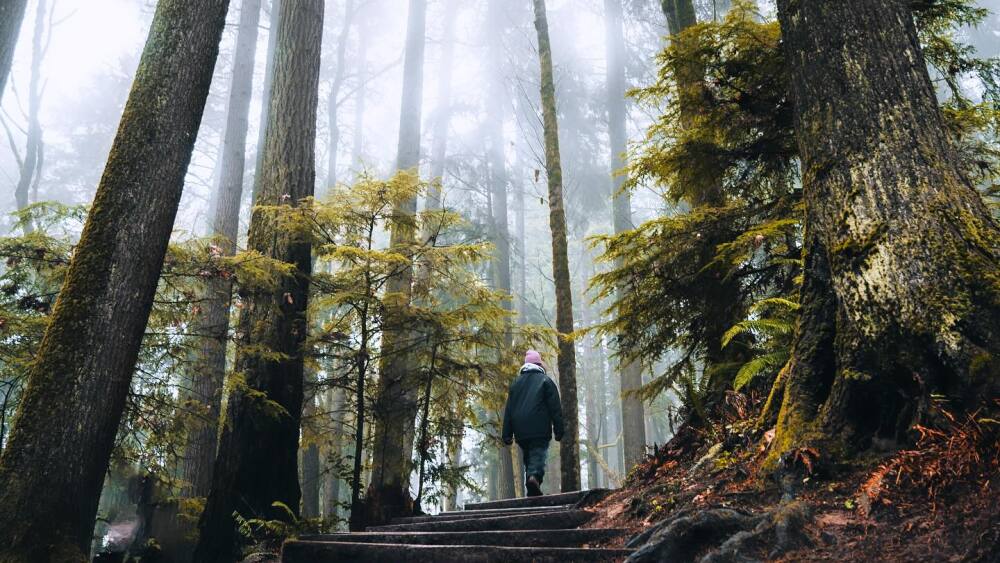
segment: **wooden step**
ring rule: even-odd
[[[607,489],[589,489],[591,490],[577,491],[514,499],[509,499],[477,503],[465,504],[465,510],[470,511],[519,508],[540,507],[575,504],[585,499],[597,501],[611,492]]]
[[[486,545],[510,547],[583,547],[627,535],[627,529],[562,529],[560,530],[524,530],[445,532],[373,532],[322,534],[300,537],[301,541],[324,542],[340,542],[427,545]]]
[[[546,530],[575,528],[590,520],[592,516],[590,512],[579,509],[553,511],[534,514],[524,514],[508,516],[492,516],[460,520],[447,520],[441,521],[435,520],[426,522],[369,527],[366,531],[373,532],[419,531],[474,531],[497,530]]]
[[[282,563],[392,562],[397,563],[545,563],[608,562],[622,561],[631,554],[633,550],[621,549],[588,549],[576,548],[443,545],[382,544],[345,542],[322,542],[297,540],[285,542],[282,553]]]
[[[547,512],[562,511],[572,509],[574,505],[556,505],[558,506],[486,510],[445,512],[438,515],[433,515],[393,518],[389,524],[401,524],[416,523],[432,521],[442,521],[501,516],[535,514],[539,514]]]

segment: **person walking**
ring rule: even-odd
[[[537,351],[528,350],[525,357],[525,363],[510,386],[503,419],[502,440],[509,447],[515,440],[523,453],[525,484],[528,496],[540,496],[549,445],[553,437],[558,443],[563,437],[564,425],[559,394],[556,384],[547,374],[540,355]]]

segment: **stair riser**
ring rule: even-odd
[[[593,515],[589,512],[581,510],[527,515],[444,521],[436,521],[420,523],[371,527],[366,530],[372,532],[418,531],[466,531],[505,530],[548,530],[576,528],[590,520]]]
[[[465,511],[534,507],[540,507],[564,504],[575,504],[586,496],[602,496],[607,494],[607,489],[595,489],[587,491],[580,491],[514,499],[510,499],[478,503],[465,504]]]
[[[282,559],[283,563],[391,562],[398,563],[491,563],[501,561],[507,563],[529,563],[610,562],[623,560],[630,554],[631,550],[617,550],[546,548],[524,548],[481,546],[471,549],[467,546],[432,546],[315,542],[298,542],[285,543]]]
[[[475,518],[493,517],[536,514],[543,514],[549,512],[563,511],[571,509],[573,505],[559,505],[551,507],[524,509],[495,510],[483,511],[467,511],[444,513],[438,515],[428,516],[405,517],[393,519],[389,524],[405,524],[426,522],[433,521],[442,521],[459,520]]]

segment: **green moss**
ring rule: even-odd
[[[862,264],[872,252],[877,244],[884,238],[888,230],[888,225],[885,223],[878,223],[867,234],[860,238],[849,238],[841,242],[833,247],[831,254],[834,260],[846,262],[849,267],[856,267]]]

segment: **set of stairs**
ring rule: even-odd
[[[390,563],[508,562],[555,563],[623,561],[633,550],[589,547],[622,537],[627,531],[619,529],[581,529],[595,514],[586,508],[608,494],[608,490],[590,490],[465,505],[464,510],[433,515],[394,519],[389,525],[370,527],[365,532],[328,534],[308,536],[284,543],[282,563],[386,562]]]

